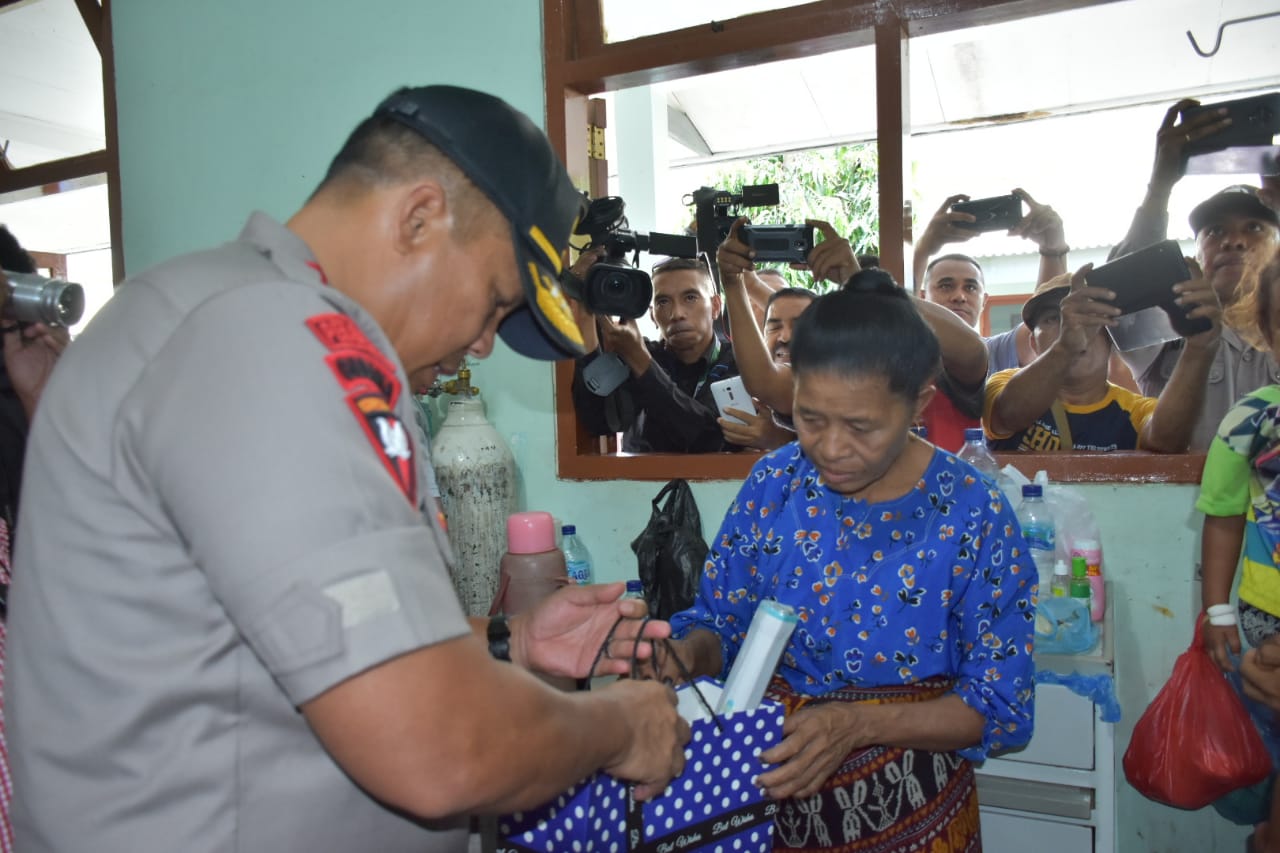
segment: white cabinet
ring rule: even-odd
[[[1035,733],[1027,747],[992,758],[976,768],[985,853],[1022,853],[1033,848],[1037,853],[1115,853],[1115,779],[1116,765],[1113,724],[1103,722],[1094,703],[1061,685],[1043,683],[1036,686]],[[1104,629],[1104,640],[1096,654],[1083,656],[1037,656],[1037,668],[1063,673],[1113,674],[1109,624]]]

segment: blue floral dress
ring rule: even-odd
[[[995,485],[949,453],[936,451],[924,475],[911,493],[892,501],[871,504],[829,490],[796,442],[767,454],[755,465],[730,508],[710,549],[695,605],[670,619],[676,637],[701,627],[719,635],[726,675],[742,644],[758,601],[773,598],[794,608],[800,618],[777,673],[796,694],[815,697],[854,687],[906,687],[941,678],[953,681],[953,691],[986,720],[981,744],[958,753],[976,761],[992,750],[1024,745],[1032,735],[1034,679],[1032,652],[1036,571],[1011,508]]]

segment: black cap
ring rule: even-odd
[[[495,205],[511,222],[516,260],[522,276],[526,298],[525,304],[508,316],[499,327],[499,334],[511,348],[528,357],[545,360],[567,359],[583,353],[583,339],[559,283],[563,251],[586,203],[575,187],[544,133],[526,116],[498,97],[466,88],[438,85],[398,90],[380,104],[373,115],[392,118],[423,136],[445,154]]]
[[[1280,219],[1275,211],[1260,200],[1258,195],[1259,188],[1247,185],[1234,185],[1221,190],[1200,203],[1190,212],[1189,221],[1194,234],[1198,235],[1201,230],[1211,224],[1224,214],[1235,213],[1264,220],[1280,227]]]

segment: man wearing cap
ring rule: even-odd
[[[7,677],[18,848],[28,851],[457,851],[467,849],[467,814],[514,811],[540,804],[599,767],[638,784],[641,798],[657,793],[681,767],[687,734],[669,687],[631,679],[590,693],[559,693],[524,670],[584,678],[599,652],[606,672],[626,671],[639,621],[617,628],[633,642],[601,646],[618,617],[643,611],[619,599],[622,584],[562,590],[520,618],[468,621],[449,583],[449,546],[425,499],[428,460],[414,425],[412,393],[468,356],[486,357],[499,333],[521,353],[548,359],[574,353],[581,340],[555,282],[580,200],[542,132],[499,98],[452,86],[398,90],[353,132],[313,196],[283,225],[255,212],[236,241],[162,264],[125,281],[54,371],[32,426],[17,552]],[[646,638],[670,632],[656,623]]]
[[[1217,293],[1224,311],[1236,301],[1239,284],[1262,269],[1280,246],[1280,222],[1275,209],[1267,205],[1256,187],[1236,184],[1214,194],[1194,208],[1189,218],[1196,241],[1196,258]],[[1146,197],[1136,213],[1126,237],[1109,254],[1115,258],[1166,239],[1169,195],[1185,169],[1184,145],[1218,132],[1231,123],[1224,108],[1181,120],[1181,111],[1198,103],[1186,98],[1169,109],[1157,135],[1156,155]],[[1209,371],[1203,407],[1196,415],[1190,450],[1206,451],[1224,415],[1238,398],[1262,386],[1280,382],[1280,366],[1270,353],[1250,346],[1231,325],[1224,325],[1219,351]],[[1157,395],[1171,379],[1184,344],[1178,340],[1120,353],[1144,394]]]
[[[1217,349],[1221,328],[1221,310],[1210,284],[1195,267],[1193,280],[1174,285],[1180,303],[1194,305],[1187,316],[1208,318],[1212,328],[1185,339],[1185,351],[1167,386],[1157,398],[1143,397],[1107,381],[1112,342],[1106,331],[1120,311],[1109,303],[1115,292],[1085,285],[1089,264],[1074,273],[1057,276],[1040,284],[1021,312],[1037,357],[1025,368],[1000,371],[987,378],[983,422],[992,449],[1031,451],[1085,450],[1100,451],[1143,449],[1158,452],[1185,452],[1194,415],[1200,409],[1208,368]]]

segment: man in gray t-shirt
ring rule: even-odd
[[[638,784],[641,798],[660,791],[681,766],[689,728],[677,717],[669,687],[632,680],[580,695],[555,691],[521,667],[581,679],[619,616],[641,616],[643,603],[618,601],[622,584],[562,590],[530,614],[485,623],[466,619],[449,583],[449,549],[428,497],[429,466],[411,395],[467,356],[487,356],[497,333],[523,354],[550,359],[579,352],[582,340],[555,279],[581,201],[541,130],[507,104],[483,93],[443,86],[397,91],[354,131],[314,196],[284,225],[256,212],[235,242],[157,266],[127,281],[62,358],[38,407],[29,446],[11,604],[7,699],[18,847],[26,851],[454,851],[466,848],[467,813],[515,811],[539,804],[599,767]],[[626,669],[621,642],[604,650],[607,672]],[[636,643],[637,619],[617,631],[629,651]]]

